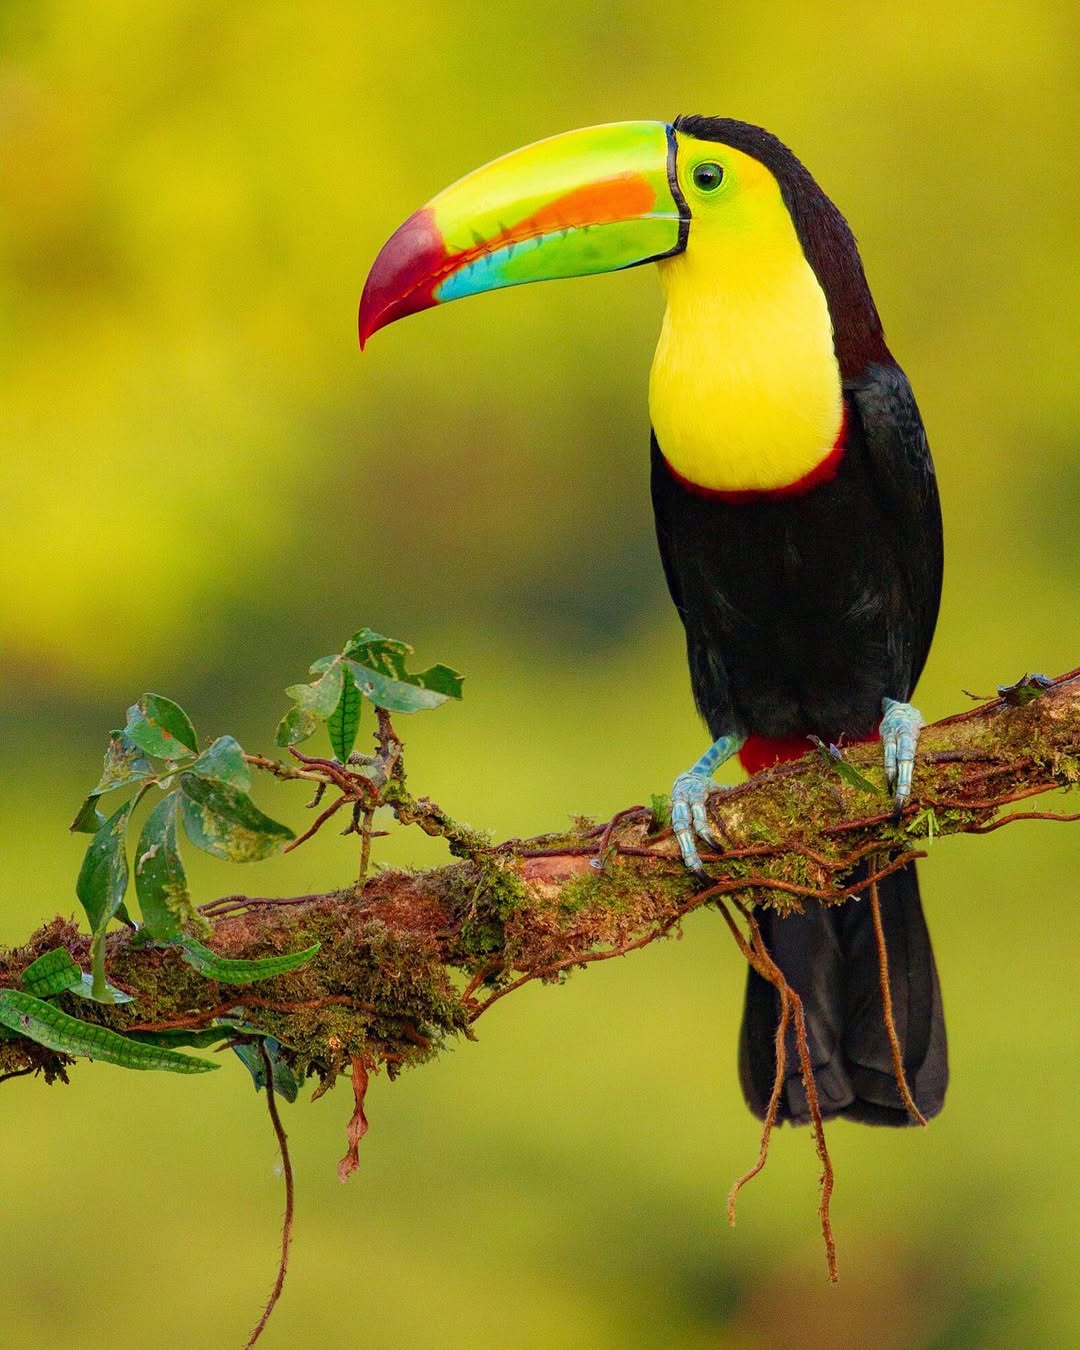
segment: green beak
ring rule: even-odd
[[[453,184],[407,220],[380,251],[365,284],[358,317],[361,347],[376,330],[408,314],[461,297],[516,284],[619,270],[680,252],[685,247],[690,215],[675,178],[675,131],[667,123],[641,121],[609,124],[570,132],[536,143],[491,162]]]

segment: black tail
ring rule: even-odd
[[[878,954],[869,899],[861,896],[833,908],[814,906],[803,913],[784,917],[773,911],[757,911],[767,950],[803,1001],[811,1062],[823,1116],[842,1116],[869,1123],[903,1126],[912,1123],[896,1085],[891,1052],[883,1017]],[[908,1084],[918,1108],[927,1119],[942,1110],[948,1079],[946,1037],[939,984],[913,864],[879,882],[880,907],[887,951],[893,1013]],[[764,1119],[775,1078],[775,1040],[781,1005],[775,987],[750,970],[740,1039],[739,1072],[744,1094],[753,1113]],[[809,1115],[798,1063],[794,1026],[788,1030],[786,1078],[778,1117],[806,1123]]]

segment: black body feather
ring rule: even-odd
[[[735,504],[694,492],[672,476],[653,437],[652,493],[658,541],[671,595],[685,626],[692,687],[699,708],[714,737],[729,732],[778,738],[800,734],[861,739],[878,726],[883,696],[906,700],[913,690],[929,650],[940,598],[942,551],[940,512],[932,463],[910,386],[898,367],[870,367],[861,381],[846,384],[847,444],[835,478],[797,497],[774,495]]]
[[[834,479],[797,496],[770,495],[736,503],[693,491],[671,474],[653,437],[652,488],[658,540],[669,588],[684,624],[694,698],[714,737],[730,733],[778,738],[814,734],[831,741],[870,735],[880,722],[882,697],[908,700],[927,656],[938,612],[942,567],[941,518],[932,461],[911,386],[888,352],[853,237],[844,219],[795,157],[765,131],[726,119],[680,118],[678,130],[754,153],[776,176],[806,255],[828,300],[846,407],[845,450]],[[765,912],[762,931],[774,957],[804,1002],[817,1085],[825,1114],[899,1125],[909,1122],[895,1084],[882,1013],[878,961],[868,902],[860,898],[828,911],[815,907],[791,918]],[[884,880],[880,889],[895,1017],[909,1083],[919,1107],[928,1118],[941,1108],[948,1079],[940,990],[913,866]],[[750,971],[741,1041],[739,1074],[752,1111],[764,1115],[772,1088],[779,1001],[774,988]],[[780,1118],[807,1119],[792,1039]]]

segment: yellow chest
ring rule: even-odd
[[[820,467],[833,451],[843,424],[843,398],[826,299],[790,228],[755,241],[751,258],[744,250],[710,249],[708,237],[659,265],[668,303],[650,377],[650,418],[664,458],[679,477],[703,489],[722,492],[773,491],[788,487]]]

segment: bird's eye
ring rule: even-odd
[[[713,192],[721,185],[724,175],[724,171],[721,165],[714,162],[705,162],[695,166],[692,172],[692,180],[696,188],[704,192]]]

